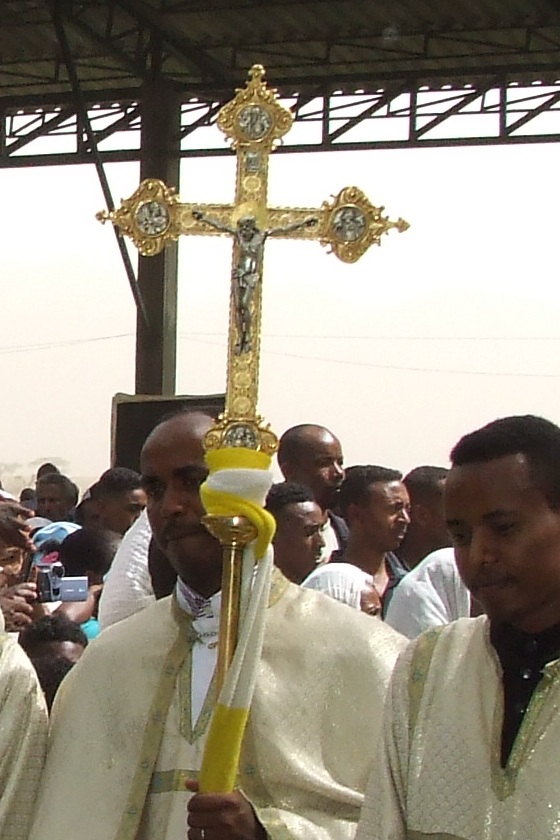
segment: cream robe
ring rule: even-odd
[[[484,616],[477,619],[464,619],[426,633],[408,647],[395,669],[386,709],[385,754],[372,773],[356,840],[488,840],[552,840],[560,838],[560,772],[558,768],[558,751],[560,747],[560,660],[547,664],[544,676],[533,695],[505,769],[501,769],[500,758],[503,699],[500,662],[489,640],[489,620]]]
[[[47,712],[44,698],[32,665],[16,640],[2,633],[0,637],[0,840],[26,840],[30,826],[30,822],[45,754],[47,735]]]
[[[185,837],[186,779],[196,777],[201,760],[207,723],[214,699],[212,691],[194,730],[191,723],[190,670],[193,639],[192,622],[171,599],[165,599],[103,633],[89,648],[65,681],[55,706],[50,749],[31,840],[59,840],[79,835],[89,840],[181,840]],[[274,585],[268,612],[262,662],[244,743],[239,783],[272,838],[301,838],[307,840],[349,840],[354,833],[379,732],[380,716],[389,676],[404,639],[382,623],[323,596],[292,585],[280,577]]]

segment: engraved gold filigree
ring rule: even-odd
[[[178,211],[180,200],[173,188],[168,188],[161,180],[149,179],[144,181],[130,198],[122,201],[120,208],[110,211],[102,211],[96,214],[96,218],[103,223],[110,221],[120,229],[121,233],[130,237],[143,256],[153,256],[161,252],[166,245],[181,235],[180,215]]]
[[[388,216],[383,216],[384,206],[378,207],[372,204],[362,191],[356,187],[346,187],[330,202],[324,202],[321,209],[321,229],[318,237],[323,245],[329,247],[332,253],[344,262],[351,263],[356,262],[372,244],[380,245],[382,236],[392,229],[402,232],[409,228],[409,224],[401,218],[396,221],[389,220]]]
[[[282,138],[291,128],[293,121],[293,114],[278,103],[276,89],[266,87],[264,79],[265,71],[262,65],[254,65],[249,72],[249,80],[245,88],[237,89],[235,97],[220,110],[217,119],[217,126],[231,142],[232,148],[236,150],[242,147],[251,146],[261,147],[268,152],[272,151]]]
[[[214,429],[207,434],[207,449],[241,446],[273,453],[277,446],[276,438],[257,413],[262,299],[262,266],[265,240],[270,237],[319,241],[344,262],[356,262],[372,244],[380,244],[381,237],[391,229],[406,230],[410,225],[401,219],[395,222],[382,215],[384,208],[373,205],[358,187],[348,187],[318,208],[269,208],[267,198],[269,157],[292,126],[293,115],[278,102],[276,90],[266,87],[264,67],[256,65],[250,69],[248,82],[218,114],[217,125],[230,141],[237,158],[235,201],[231,204],[181,204],[177,195],[160,181],[148,180],[116,211],[97,214],[101,221],[111,221],[133,240],[143,255],[158,254],[167,243],[181,235],[226,235],[233,238],[226,396],[225,411]],[[242,220],[253,220],[258,235],[251,250],[242,236]],[[243,282],[250,285],[250,292],[242,299]]]
[[[265,424],[263,418],[258,415],[251,417],[229,416],[225,411],[206,434],[204,442],[206,451],[239,446],[264,452],[270,455],[274,454],[278,447],[278,438],[272,431],[269,424]]]

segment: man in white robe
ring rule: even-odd
[[[406,649],[394,670],[386,708],[383,753],[373,769],[356,840],[503,840],[560,837],[560,790],[557,770],[560,729],[560,428],[542,418],[526,416],[500,419],[461,439],[451,453],[452,467],[445,488],[446,518],[454,545],[457,565],[466,585],[488,614],[476,619],[464,619],[423,634]]]
[[[0,632],[0,840],[27,840],[33,808],[45,755],[47,735],[47,713],[45,701],[32,665],[16,640],[3,632],[3,621],[0,614],[1,627]]]
[[[405,576],[396,588],[385,616],[385,622],[410,639],[415,638],[427,629],[446,624],[471,614],[471,603],[470,594],[458,572],[452,548],[442,548],[429,554]]]
[[[390,627],[315,593],[303,591],[277,573],[269,602],[262,659],[239,768],[239,789],[231,794],[191,794],[201,763],[207,727],[215,699],[213,674],[216,660],[222,549],[201,524],[200,484],[206,476],[201,439],[212,421],[204,415],[183,413],[159,425],[150,435],[142,452],[142,468],[152,532],[180,576],[176,593],[102,633],[64,683],[54,709],[50,749],[31,840],[58,840],[79,834],[88,840],[184,840],[187,827],[190,840],[259,840],[265,837],[319,840],[352,840],[379,731],[381,712],[389,676],[403,641]]]
[[[32,664],[15,639],[6,633],[3,615],[0,610],[0,840],[27,840],[40,775],[44,762],[47,734],[47,713],[45,700]],[[2,502],[0,506],[0,567],[4,559],[15,548],[26,550],[30,548],[29,536],[23,520],[28,513],[18,506]]]

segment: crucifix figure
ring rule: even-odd
[[[229,233],[235,239],[237,246],[237,261],[233,266],[231,275],[237,335],[234,351],[236,355],[247,353],[251,350],[251,330],[253,297],[262,272],[264,245],[267,237],[277,235],[286,235],[303,227],[311,227],[317,225],[318,219],[312,216],[300,222],[260,231],[254,216],[243,216],[238,221],[235,229],[216,219],[212,219],[199,210],[193,210],[193,217],[221,232]]]
[[[391,221],[383,214],[384,208],[374,206],[358,187],[346,187],[335,197],[316,208],[270,207],[267,201],[269,157],[293,123],[292,113],[279,104],[276,92],[265,84],[263,67],[256,65],[250,70],[248,83],[219,112],[217,125],[230,141],[237,158],[235,199],[233,203],[205,205],[182,203],[174,191],[155,179],[144,181],[135,193],[115,211],[97,214],[101,221],[111,220],[125,234],[131,237],[143,255],[154,255],[181,235],[230,235],[233,243],[231,278],[226,405],[224,414],[207,439],[209,449],[244,445],[257,450],[274,451],[277,439],[262,423],[257,411],[263,260],[264,244],[269,237],[316,240],[345,262],[356,262],[372,244],[380,244],[381,237],[393,228],[403,232],[409,225],[403,220]]]

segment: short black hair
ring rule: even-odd
[[[535,415],[521,415],[500,418],[475,431],[463,436],[453,448],[450,455],[451,462],[454,467],[486,462],[508,456],[521,454],[526,458],[534,482],[542,491],[551,507],[555,508],[560,507],[560,428],[549,420]]]
[[[103,575],[108,572],[120,540],[111,532],[96,528],[82,528],[68,535],[59,546],[59,560],[63,564],[66,576],[82,576],[90,572],[97,572]]]
[[[296,504],[308,502],[315,502],[315,497],[308,487],[302,484],[291,482],[280,482],[272,485],[266,497],[265,507],[275,518],[286,507],[291,504]]]
[[[60,469],[50,462],[44,462],[38,469],[36,475],[37,480],[47,474],[60,474]]]
[[[46,485],[55,485],[62,488],[66,499],[73,506],[77,505],[79,494],[78,488],[71,479],[57,471],[56,473],[47,473],[38,478],[36,484],[37,492],[42,487]]]
[[[34,488],[26,487],[21,490],[20,494],[19,499],[21,503],[26,502],[36,502],[36,492]]]
[[[420,502],[441,497],[443,490],[442,484],[448,476],[449,470],[443,467],[427,465],[423,465],[415,468],[408,472],[402,480],[407,489],[410,497],[411,503]]]
[[[102,474],[98,480],[90,489],[90,495],[92,499],[96,500],[109,497],[113,497],[136,490],[141,489],[141,478],[140,474],[131,469],[123,467],[115,467],[107,470]]]
[[[300,424],[286,430],[280,438],[277,456],[278,464],[297,462],[308,446],[308,441],[307,439],[309,432],[320,430],[332,435],[330,431],[322,426],[314,424]]]
[[[34,667],[45,698],[48,711],[50,712],[57,692],[61,683],[68,673],[74,666],[75,663],[63,656],[51,653],[47,653],[32,659],[32,663]]]
[[[44,617],[24,628],[19,634],[18,642],[30,657],[43,643],[69,641],[86,647],[88,643],[87,637],[79,625],[61,613],[55,613]]]
[[[356,465],[348,467],[339,492],[339,505],[342,515],[346,518],[349,504],[363,504],[367,501],[369,488],[372,484],[393,482],[402,480],[402,473],[398,470],[377,465]]]

